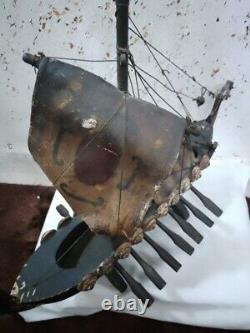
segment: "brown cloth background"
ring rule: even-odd
[[[21,268],[34,249],[39,234],[42,226],[54,192],[53,188],[38,186],[14,185],[0,184],[0,247],[1,251],[0,260],[0,289],[10,290]],[[127,332],[131,333],[148,332],[194,333],[199,332],[219,332],[224,330],[204,328],[161,322],[154,320],[122,314],[107,312],[102,312],[97,314],[85,317],[73,317],[33,323],[25,323],[21,317],[17,315],[4,315],[0,316],[0,333],[29,333],[33,332],[37,333],[44,332],[48,333],[52,332],[87,333],[97,333],[115,332],[120,333]],[[243,331],[228,331],[231,332],[245,332]]]

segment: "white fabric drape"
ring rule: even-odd
[[[167,281],[166,287],[160,291],[147,279],[134,259],[129,257],[121,262],[149,291],[155,297],[155,303],[145,312],[145,317],[166,321],[202,326],[237,329],[250,329],[250,222],[245,198],[247,185],[250,178],[250,167],[238,161],[232,160],[214,160],[209,168],[203,172],[203,177],[194,185],[218,204],[223,210],[222,216],[218,219],[206,209],[190,190],[185,196],[187,198],[214,220],[215,224],[210,230],[193,216],[188,220],[204,235],[204,240],[198,245],[185,235],[174,221],[169,216],[163,219],[164,223],[168,223],[169,227],[190,242],[195,248],[193,255],[189,256],[176,247],[167,236],[158,227],[150,234],[157,242],[168,249],[182,264],[180,271],[176,273],[164,263],[149,245],[143,242],[134,248],[144,256]],[[101,303],[104,298],[113,299],[113,294],[119,294],[103,276],[98,282],[93,290],[89,292],[82,292],[64,301],[40,307],[21,313],[26,321],[35,321],[77,315],[87,315],[101,310]],[[54,207],[60,203],[66,204],[60,194],[56,193],[47,216],[42,232],[56,227],[60,218]],[[121,297],[126,300],[135,296],[127,290]]]

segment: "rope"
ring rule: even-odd
[[[148,94],[149,92],[148,88],[155,93],[156,97],[157,96],[169,107],[177,114],[182,118],[183,118],[183,115],[178,111],[162,97],[149,83],[137,70],[134,64],[133,66],[133,62],[134,63],[132,59],[131,57],[130,60],[132,66],[134,70],[137,74],[139,78],[147,92]],[[158,106],[157,104],[151,95],[150,96],[153,100],[155,102],[156,106]],[[145,86],[145,85],[147,85],[147,90]]]
[[[183,102],[181,98],[178,94],[174,87],[174,86],[170,80],[161,66],[158,60],[153,52],[147,42],[141,34],[139,30],[131,18],[130,16],[129,19],[136,30],[139,37],[144,43],[151,55],[160,69],[162,74],[166,79],[169,84],[176,94],[176,95],[180,102],[184,110],[188,117],[189,118],[191,119],[191,115],[186,106]]]
[[[45,57],[53,59],[70,60],[74,61],[89,62],[97,63],[112,62],[117,62],[117,60],[115,59],[87,59],[77,58],[63,57],[51,56],[47,56]]]
[[[175,91],[170,88],[160,80],[156,77],[142,68],[136,64],[135,63],[135,67],[142,72],[153,79],[158,83],[169,91],[173,93],[176,93],[176,91]],[[179,91],[177,91],[178,94],[183,96],[192,100],[194,100],[194,97],[186,94]]]
[[[210,90],[200,82],[193,76],[189,74],[189,73],[174,62],[167,56],[162,52],[159,50],[149,42],[142,36],[143,42],[153,49],[156,52],[160,55],[172,65],[194,82],[202,88],[206,88],[207,92],[212,96],[215,97],[216,94],[212,91]],[[138,37],[141,38],[139,33],[138,33],[131,28],[129,28],[130,31]],[[163,69],[163,71],[167,71],[165,70]],[[130,19],[131,21],[131,18]]]

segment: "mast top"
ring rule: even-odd
[[[129,5],[129,0],[116,0],[116,27],[117,49],[117,84],[119,89],[124,92],[128,92],[128,56],[129,52],[128,37],[128,27]]]

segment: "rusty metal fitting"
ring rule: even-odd
[[[195,166],[192,170],[191,177],[192,181],[198,180],[201,176],[201,170],[199,166]]]
[[[176,189],[172,191],[172,192],[168,198],[168,206],[175,205],[180,199],[180,195],[179,191],[180,192],[178,188],[176,188]]]
[[[177,193],[175,193],[171,200],[171,205],[173,205],[177,204],[180,199],[180,195],[179,192]]]
[[[131,248],[131,244],[130,242],[126,242],[122,244],[116,249],[116,250],[115,254],[116,258],[121,259],[127,258],[129,256]]]
[[[104,261],[103,261],[99,267],[98,266],[97,272],[98,276],[100,276],[107,273],[112,269],[114,261],[113,259],[109,259]]]
[[[77,289],[80,291],[87,291],[93,289],[94,286],[97,280],[97,276],[96,275],[92,273],[93,274],[89,273],[91,274],[86,275],[86,277],[82,279],[82,281],[77,285]]]
[[[143,227],[145,231],[149,231],[153,230],[156,226],[156,218],[151,218],[153,219],[147,220],[147,221],[143,223]]]
[[[169,207],[169,202],[164,202],[166,203],[162,203],[161,206],[160,204],[157,210],[157,212],[159,216],[163,216],[167,215]]]
[[[142,228],[137,228],[136,230],[130,239],[130,241],[133,243],[131,244],[136,244],[140,243],[143,239],[143,232]]]

